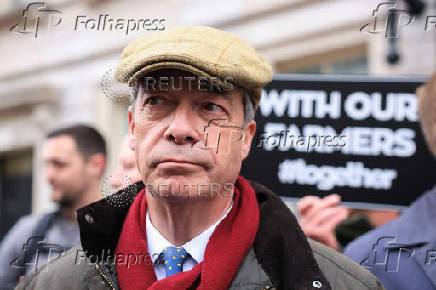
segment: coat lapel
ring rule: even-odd
[[[300,227],[295,217],[279,196],[278,196],[262,185],[252,182],[251,183],[255,190],[259,204],[260,214],[260,223],[254,246],[257,258],[277,289],[314,289],[313,283],[317,281],[323,285],[322,289],[331,289],[329,283],[320,270],[305,236]]]

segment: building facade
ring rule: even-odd
[[[83,0],[79,1],[51,0],[42,4],[29,1],[5,0],[0,3],[0,219],[2,236],[21,214],[46,212],[54,206],[50,201],[50,189],[42,174],[41,148],[46,132],[52,128],[80,122],[95,125],[108,140],[110,159],[107,175],[115,168],[117,150],[122,138],[127,132],[127,89],[113,80],[113,72],[123,47],[133,40],[159,30],[182,25],[208,25],[234,33],[255,47],[273,66],[275,73],[365,74],[387,76],[399,75],[428,76],[436,69],[436,0],[427,0],[425,9],[419,17],[404,12],[408,5],[401,0],[396,1],[354,0],[230,0],[205,2],[200,0],[120,1]],[[394,8],[400,13],[396,37],[386,38],[387,11]],[[393,65],[386,62],[387,53],[393,49],[399,53],[399,61]]]

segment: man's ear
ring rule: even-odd
[[[135,122],[133,118],[133,113],[131,109],[129,107],[128,114],[129,131],[128,135],[129,141],[128,141],[129,146],[132,151],[135,151],[135,134],[134,136],[135,130]]]
[[[105,155],[101,153],[97,153],[95,154],[94,154],[89,157],[87,162],[89,165],[90,170],[92,175],[100,177],[103,175],[106,168],[107,159]]]
[[[252,119],[246,126],[244,130],[244,134],[242,148],[242,160],[243,160],[248,156],[250,149],[252,140],[254,137],[256,130],[256,122],[253,120]]]

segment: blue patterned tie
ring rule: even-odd
[[[166,277],[176,274],[183,271],[183,264],[185,259],[187,258],[188,254],[184,248],[182,247],[178,247],[170,246],[166,248],[165,248],[163,252],[162,253],[163,255],[166,272]]]

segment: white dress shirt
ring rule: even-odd
[[[185,259],[183,266],[183,271],[190,271],[194,266],[203,261],[205,250],[210,237],[219,223],[227,216],[233,205],[233,200],[232,203],[225,214],[215,223],[188,242],[181,246],[191,255]],[[152,258],[154,268],[158,281],[166,277],[165,265],[156,262],[160,253],[168,246],[173,246],[153,225],[150,219],[148,210],[147,209],[146,220],[146,231],[148,251]]]

